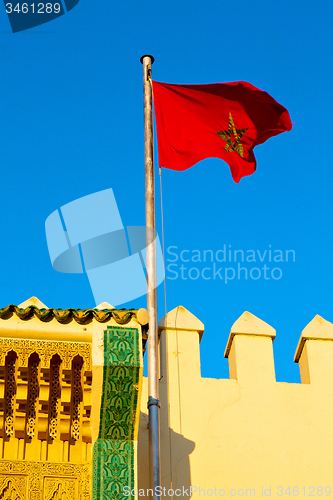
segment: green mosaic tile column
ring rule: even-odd
[[[108,327],[104,334],[104,352],[103,389],[101,405],[99,435],[94,445],[93,454],[93,500],[103,500],[107,499],[118,500],[127,499],[132,497],[124,495],[123,487],[128,487],[132,490],[135,484],[135,443],[139,418],[138,397],[140,393],[142,378],[142,368],[141,343],[139,331],[135,328]]]

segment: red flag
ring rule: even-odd
[[[153,90],[159,158],[159,166],[180,171],[189,168],[199,161],[209,157],[217,157],[225,161],[230,167],[233,179],[236,183],[244,176],[252,174],[256,169],[256,162],[253,151],[255,146],[266,141],[270,137],[292,129],[292,125],[288,111],[267,93],[246,82],[234,82],[219,84],[195,85],[183,85],[167,84],[153,81]]]

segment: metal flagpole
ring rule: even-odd
[[[158,376],[158,340],[157,315],[156,270],[156,244],[155,213],[155,201],[153,139],[153,117],[151,71],[151,66],[155,59],[150,55],[143,55],[140,60],[143,65],[144,114],[145,171],[145,196],[146,218],[146,258],[147,280],[147,309],[149,317],[148,348],[148,386],[149,434],[149,464],[150,486],[153,490],[153,500],[159,500],[158,490],[157,487],[160,486],[160,446],[159,423],[159,412],[160,404],[159,399]]]

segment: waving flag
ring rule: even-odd
[[[251,175],[257,168],[253,148],[275,135],[291,130],[292,126],[288,111],[267,93],[246,82],[235,82],[219,84],[195,85],[183,85],[167,84],[153,81],[153,93],[156,121],[159,161],[159,166],[180,171],[188,169],[196,163],[208,157],[216,157],[222,159],[229,165],[233,179],[237,184],[243,176]]]

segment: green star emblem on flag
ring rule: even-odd
[[[228,130],[217,131],[216,133],[226,141],[226,145],[224,149],[228,152],[236,151],[243,158],[243,146],[240,140],[241,138],[248,129],[247,128],[241,129],[236,129],[232,116],[231,112],[229,112],[229,125]]]

